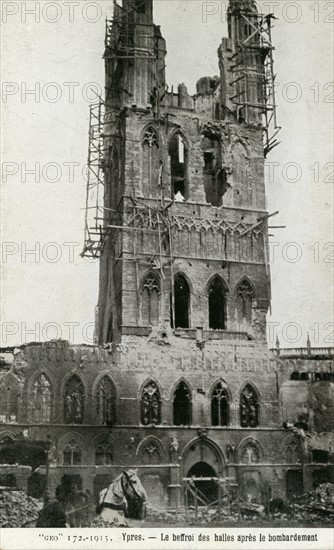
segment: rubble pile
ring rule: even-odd
[[[330,483],[325,483],[316,488],[315,490],[309,493],[302,495],[294,500],[292,504],[292,511],[294,518],[309,521],[318,521],[320,520],[324,522],[332,523],[334,519],[334,485]]]
[[[0,526],[3,528],[11,528],[34,527],[38,516],[38,514],[43,505],[43,503],[33,497],[27,496],[24,492],[15,490],[2,490],[0,493]]]

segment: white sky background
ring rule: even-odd
[[[70,7],[59,0],[57,12],[52,2],[7,2],[2,0],[2,28],[3,81],[13,83],[12,95],[2,96],[3,140],[2,162],[17,163],[17,173],[8,176],[2,187],[3,210],[2,235],[3,244],[2,313],[2,344],[11,345],[60,337],[76,343],[92,341],[92,326],[98,294],[98,262],[92,263],[79,257],[82,248],[86,183],[81,173],[87,159],[88,139],[88,106],[94,96],[87,88],[88,83],[97,83],[104,89],[104,71],[103,56],[105,16],[111,16],[110,1],[91,2],[87,10],[83,0],[74,8],[74,21],[70,23]],[[275,14],[278,18],[273,33],[277,79],[278,122],[283,127],[279,137],[282,144],[269,155],[269,163],[279,163],[270,182],[267,169],[268,212],[281,211],[272,221],[272,225],[287,225],[286,229],[272,230],[275,253],[271,260],[272,290],[272,313],[267,320],[274,327],[269,334],[269,346],[273,347],[277,333],[282,347],[306,346],[307,331],[315,345],[333,345],[333,311],[332,270],[334,257],[332,212],[333,184],[332,145],[333,85],[333,52],[332,39],[333,3],[315,0],[294,2],[276,1]],[[154,18],[167,42],[167,78],[169,86],[184,82],[192,94],[197,81],[202,76],[218,74],[217,48],[227,32],[224,14],[227,2],[204,2],[197,0],[154,0]],[[298,182],[292,183],[297,171],[287,163],[299,163],[301,174]],[[27,9],[39,9],[42,16],[24,14],[24,3]],[[40,88],[40,100],[24,91]],[[36,175],[24,173],[26,169],[33,169],[37,163],[41,163]],[[26,250],[40,249],[40,257],[24,254]],[[72,181],[67,163],[77,163]],[[269,13],[268,1],[259,3],[263,12]],[[47,167],[48,163],[57,163],[59,172]],[[65,243],[73,243],[74,257]],[[215,14],[203,16],[206,10],[216,10]],[[70,85],[65,83],[76,83],[70,98]],[[16,13],[5,18],[5,13],[18,9]],[[319,182],[314,176],[319,165]],[[50,102],[58,92],[59,101]],[[59,22],[48,22],[58,16]],[[58,249],[47,244],[57,243]],[[297,92],[301,97],[293,102]],[[58,88],[48,86],[52,81]],[[58,254],[57,262],[50,262]]]

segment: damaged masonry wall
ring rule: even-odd
[[[296,359],[292,364],[269,353],[265,356],[253,347],[253,355],[242,353],[242,346],[230,345],[224,359],[224,369],[213,344],[201,350],[196,345],[185,354],[179,339],[171,333],[167,335],[156,332],[149,341],[150,354],[140,340],[130,339],[128,346],[116,346],[111,350],[97,347],[71,346],[62,341],[26,346],[16,354],[13,366],[1,373],[1,386],[13,389],[9,416],[2,407],[0,437],[3,442],[12,439],[20,440],[23,433],[30,439],[46,441],[51,434],[51,473],[52,485],[60,483],[65,475],[79,476],[83,487],[95,493],[110,475],[111,466],[113,478],[125,465],[138,466],[145,486],[156,504],[162,505],[175,504],[176,497],[168,486],[173,478],[176,485],[180,484],[182,475],[186,475],[198,451],[222,475],[234,475],[239,482],[245,498],[253,485],[257,486],[259,500],[266,484],[273,486],[278,497],[285,494],[285,477],[288,471],[304,470],[304,489],[313,487],[313,472],[325,471],[326,479],[331,480],[330,464],[333,460],[333,439],[330,434],[318,433],[312,422],[312,413],[316,416],[318,408],[327,409],[331,406],[334,383],[330,382],[300,382],[309,385],[308,398],[296,400],[296,394],[307,395],[295,389],[295,410],[291,406],[291,374],[296,370]],[[247,380],[261,389],[260,403],[260,423],[256,429],[240,427],[240,390]],[[216,380],[224,379],[231,395],[229,425],[224,428],[211,426],[211,392]],[[153,380],[159,388],[161,397],[161,422],[153,427],[143,425],[141,414],[141,392],[147,380]],[[81,380],[84,388],[84,415],[80,423],[67,424],[66,419],[65,385],[73,374]],[[181,378],[191,387],[192,415],[191,425],[187,428],[173,425],[173,391]],[[111,425],[103,424],[97,412],[97,392],[99,382],[105,375],[109,376],[115,387],[116,414]],[[51,416],[49,422],[36,422],[31,415],[36,405],[35,383],[43,374],[50,383],[51,401]],[[325,361],[298,361],[299,370],[331,373],[332,359]],[[68,443],[79,445],[80,459],[78,464],[67,464],[65,455]],[[165,366],[173,339],[177,340],[173,360],[173,380]],[[111,459],[99,464],[97,452],[100,444],[109,445]],[[327,450],[326,464],[320,463],[313,450]],[[314,392],[318,397],[316,411],[312,409]],[[332,416],[326,416],[325,428],[329,429]],[[153,364],[155,375],[147,374]],[[194,449],[189,453],[189,444],[192,440]],[[45,475],[42,464],[37,470]],[[176,454],[171,444],[177,442]],[[203,379],[203,364],[207,373]],[[260,383],[265,374],[266,384]],[[303,425],[303,430],[294,426]]]

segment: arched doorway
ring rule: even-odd
[[[212,466],[205,462],[198,462],[192,466],[188,472],[187,477],[194,477],[194,484],[198,492],[198,505],[204,505],[211,504],[218,500],[218,485],[216,481],[212,479],[206,479],[209,478],[217,478],[217,474]],[[191,505],[194,498],[191,494],[188,497],[188,503]],[[202,480],[197,478],[205,478]]]

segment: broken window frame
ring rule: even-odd
[[[220,381],[215,386],[211,394],[211,426],[220,426],[225,427],[229,425],[230,417],[230,410],[229,404],[230,400],[228,391],[224,383]],[[214,408],[217,407],[217,410]],[[217,404],[214,403],[217,402]],[[225,404],[222,403],[225,402]]]
[[[186,426],[191,425],[192,421],[192,398],[191,391],[187,383],[183,380],[181,380],[176,387],[173,396],[173,425],[178,426]]]
[[[179,191],[185,201],[189,199],[188,173],[189,155],[189,147],[186,139],[182,131],[178,130],[173,133],[169,141],[168,148],[168,153],[170,162],[171,184],[171,196],[174,201]],[[181,144],[183,153],[180,156]],[[175,141],[177,138],[177,144]],[[183,159],[181,158],[183,154]]]
[[[144,386],[142,391],[141,400],[141,423],[146,426],[149,425],[157,425],[161,423],[161,401],[160,392],[158,386],[153,380],[149,380]]]
[[[42,372],[36,379],[33,384],[32,388],[31,397],[32,401],[31,406],[31,421],[35,423],[50,423],[52,416],[52,389],[50,381],[48,377]]]
[[[226,330],[227,322],[227,300],[226,300],[228,292],[226,286],[224,282],[219,275],[214,275],[211,279],[208,286],[208,318],[209,330]],[[213,321],[214,314],[217,308],[220,309],[218,313],[219,319],[217,323]],[[218,287],[217,285],[219,285],[220,296],[218,296]],[[221,307],[219,308],[219,302],[221,302]],[[215,292],[215,296],[213,296],[213,292]],[[215,291],[214,286],[217,286]]]
[[[82,450],[80,445],[77,440],[73,438],[65,445],[62,452],[63,462],[63,466],[77,466],[81,465],[82,461]],[[66,455],[69,459],[65,458]]]
[[[83,424],[84,415],[85,393],[83,382],[77,374],[73,374],[67,381],[65,386],[64,395],[64,401],[63,405],[64,409],[64,422],[67,424]]]
[[[185,276],[181,273],[177,273],[174,278],[174,312],[173,309],[173,303],[171,303],[171,326],[176,329],[187,329],[191,327],[190,311],[191,309],[191,295],[190,286]],[[185,286],[184,287],[182,294],[182,296],[180,291],[182,290],[181,285]]]
[[[100,380],[96,388],[95,394],[96,406],[96,412],[99,423],[103,425],[111,426],[116,423],[116,391],[115,386],[113,382],[110,377],[106,373]]]
[[[260,421],[260,411],[259,398],[257,393],[253,386],[249,383],[247,383],[242,390],[240,394],[240,402],[239,406],[240,418],[240,427],[251,428],[259,427]]]

